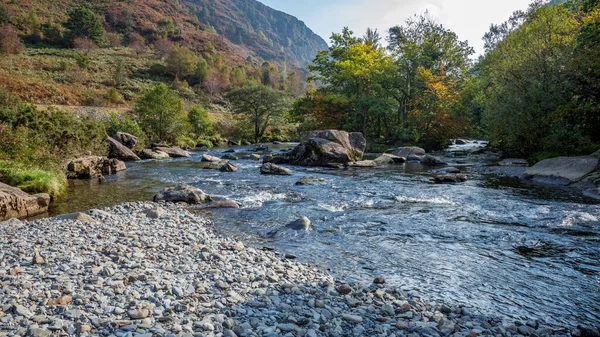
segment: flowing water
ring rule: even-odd
[[[201,152],[188,158],[128,163],[128,170],[111,177],[103,184],[92,181],[70,182],[68,197],[57,201],[51,210],[55,214],[108,206],[124,201],[151,200],[153,194],[167,186],[184,183],[199,187],[212,197],[237,200],[244,205],[239,209],[216,209],[202,211],[221,233],[296,255],[300,261],[328,268],[339,277],[368,283],[376,276],[384,276],[389,284],[420,294],[426,298],[474,306],[486,314],[515,318],[526,316],[561,325],[597,324],[600,320],[600,202],[580,196],[576,191],[472,174],[468,182],[461,184],[431,184],[429,171],[417,165],[408,164],[366,169],[336,169],[295,167],[292,176],[264,176],[259,173],[260,162],[238,160],[239,172],[227,173],[200,168]],[[280,228],[302,215],[313,220],[314,228],[311,232],[296,232]],[[309,185],[298,186],[294,183],[304,175],[325,180]],[[468,159],[449,158],[469,173],[469,165],[481,165]],[[238,147],[237,152],[249,151],[248,147]],[[208,154],[222,155],[222,148]]]

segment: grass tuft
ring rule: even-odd
[[[67,180],[65,174],[58,170],[52,170],[48,171],[26,166],[18,163],[6,161],[0,161],[0,181],[12,186],[16,186],[26,192],[31,193],[47,193],[53,198],[63,195],[66,189]]]

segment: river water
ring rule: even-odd
[[[600,323],[600,202],[580,196],[576,191],[532,184],[473,173],[469,169],[482,163],[465,157],[449,157],[450,163],[471,174],[468,183],[436,185],[430,182],[431,173],[428,169],[412,164],[372,168],[340,169],[291,167],[295,172],[290,176],[264,176],[259,173],[260,162],[237,160],[238,172],[230,173],[202,169],[200,162],[202,153],[196,152],[189,158],[128,163],[128,170],[110,177],[102,184],[92,181],[70,181],[68,196],[55,202],[51,213],[58,214],[108,206],[127,201],[150,200],[155,193],[165,187],[183,183],[198,187],[217,199],[233,199],[243,203],[243,208],[203,210],[199,212],[212,220],[217,231],[259,246],[268,246],[297,256],[300,261],[328,268],[339,277],[368,284],[375,276],[384,276],[388,285],[398,286],[431,300],[472,306],[486,314],[518,319],[523,316],[536,318],[552,324],[571,326]],[[314,229],[309,232],[296,232],[279,228],[304,215],[313,221]],[[300,186],[294,183],[302,176],[323,178],[324,182]],[[214,149],[208,154],[221,156],[224,149]],[[251,151],[245,147],[235,147],[238,154]]]

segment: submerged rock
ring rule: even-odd
[[[224,208],[239,208],[243,205],[233,200],[219,200],[221,201],[216,201],[202,206],[201,209],[205,209]]]
[[[305,177],[301,177],[295,184],[296,185],[307,185],[317,183],[321,183],[325,182],[325,179],[323,178],[315,178],[311,176],[303,176]]]
[[[256,154],[249,154],[244,156],[240,159],[246,160],[250,160],[259,161],[260,159],[260,155]]]
[[[178,185],[178,186],[166,188],[162,191],[154,196],[153,200],[156,202],[162,201],[171,202],[185,202],[189,204],[197,204],[212,200],[211,198],[205,194],[203,190],[187,185]]]
[[[312,227],[312,222],[305,216],[302,217],[286,225],[285,227],[289,229],[302,231],[301,230],[307,231],[311,229]]]
[[[508,159],[504,159],[497,164],[500,166],[520,167],[526,167],[530,165],[526,159],[510,158],[506,158]]]
[[[25,218],[47,213],[50,202],[50,195],[41,193],[41,194],[30,195],[18,188],[1,183],[0,184],[0,221],[12,218]]]
[[[376,167],[377,165],[377,163],[375,161],[371,160],[362,160],[364,161],[350,162],[346,165],[349,167],[356,167],[365,168]]]
[[[236,156],[230,153],[228,153],[224,155],[220,158],[223,160],[236,160],[240,159]]]
[[[433,181],[436,183],[453,183],[464,182],[468,180],[467,176],[463,174],[441,174],[433,177]]]

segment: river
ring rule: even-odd
[[[217,199],[233,199],[244,204],[241,209],[218,209],[198,211],[212,220],[217,231],[259,246],[268,246],[297,256],[299,261],[328,268],[338,277],[360,282],[369,282],[376,276],[384,276],[387,283],[430,299],[473,306],[485,314],[518,319],[524,316],[563,326],[600,323],[600,202],[568,189],[537,185],[470,172],[482,162],[463,157],[448,157],[451,164],[470,174],[469,182],[459,184],[432,184],[430,169],[410,164],[372,168],[338,169],[295,167],[292,176],[265,176],[259,174],[260,162],[241,160],[234,162],[240,169],[233,174],[200,168],[201,152],[194,152],[191,158],[186,158],[128,163],[128,170],[109,177],[102,185],[96,181],[70,181],[67,197],[57,200],[51,209],[52,215],[108,206],[125,201],[147,200],[164,187],[185,183],[198,187]],[[314,228],[311,232],[278,231],[273,235],[268,234],[304,215],[313,220]],[[309,185],[298,186],[294,183],[304,175],[325,180]],[[249,152],[249,147],[234,147],[238,155]],[[222,156],[224,149],[213,149],[208,154]]]

